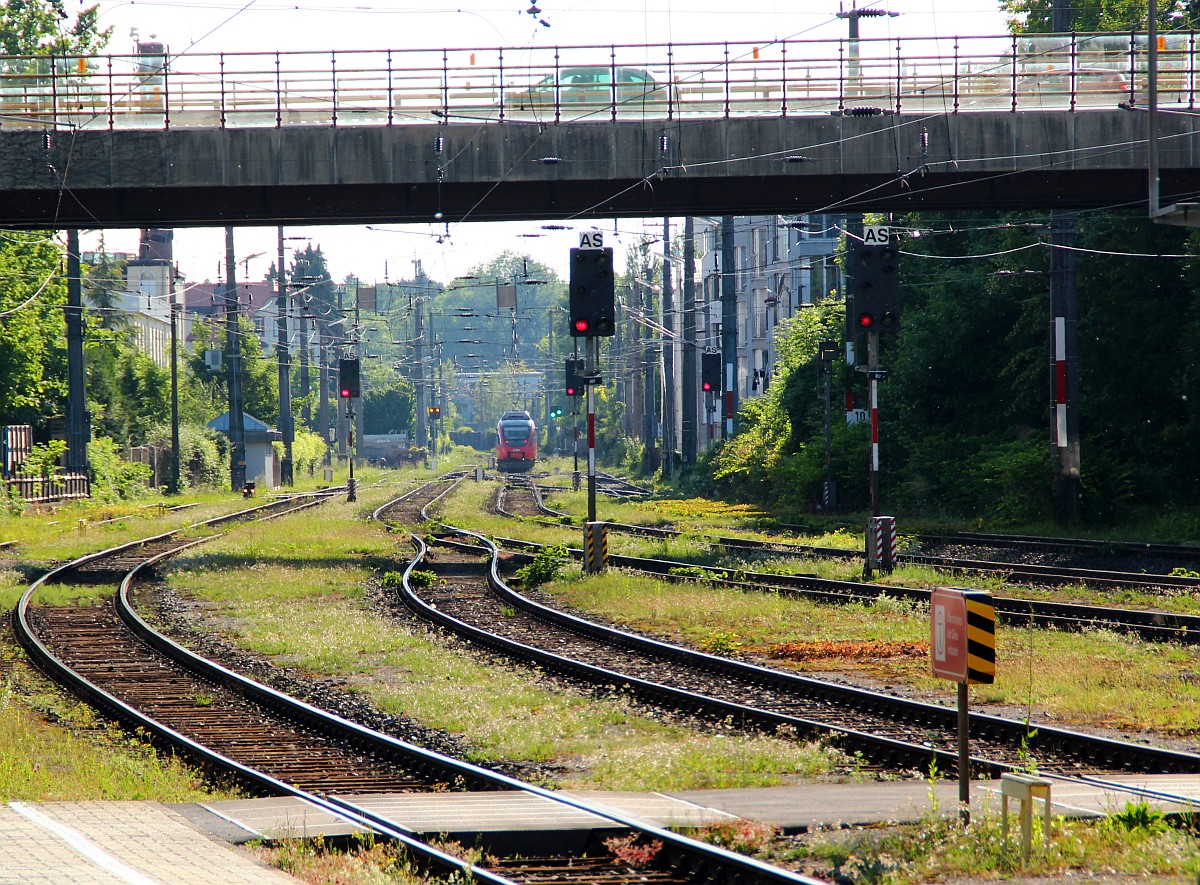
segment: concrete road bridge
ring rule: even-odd
[[[0,71],[0,227],[38,228],[401,222],[842,211],[1076,208],[1146,204],[1148,48],[1144,34],[1126,33],[951,38],[554,47],[539,49],[464,49],[170,55],[160,44],[143,44],[137,54],[6,59]],[[1158,43],[1159,137],[1163,202],[1200,194],[1195,35],[1170,33]]]

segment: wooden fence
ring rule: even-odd
[[[15,494],[30,503],[45,503],[90,497],[90,483],[86,474],[64,474],[55,476],[26,474],[18,474],[3,479],[4,488],[9,497]]]

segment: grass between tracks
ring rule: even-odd
[[[886,597],[867,605],[828,606],[768,593],[740,592],[700,585],[671,584],[645,577],[613,572],[603,577],[564,579],[544,587],[573,606],[652,633],[668,636],[717,653],[733,652],[771,658],[776,663],[808,672],[856,672],[894,684],[898,683],[936,699],[953,702],[953,686],[929,675],[929,606]],[[972,686],[971,703],[1032,711],[1034,718],[1065,724],[1152,731],[1175,737],[1192,737],[1200,733],[1200,649],[1165,643],[1147,643],[1102,629],[1070,634],[1001,623],[997,633],[997,675],[995,684]]]
[[[175,562],[168,578],[172,586],[207,604],[207,620],[239,646],[312,674],[345,678],[352,689],[368,695],[380,708],[459,735],[471,749],[475,761],[520,761],[546,765],[561,786],[613,789],[685,789],[779,784],[800,776],[814,776],[829,771],[835,756],[818,746],[721,729],[712,735],[638,713],[620,696],[595,699],[548,688],[540,674],[521,667],[482,663],[476,655],[456,652],[430,639],[426,631],[379,618],[369,607],[367,587],[409,551],[379,526],[363,523],[362,516],[379,503],[365,490],[357,507],[337,500],[315,511],[290,517],[282,537],[270,525],[248,526]],[[471,495],[482,492],[471,483],[466,486]]]
[[[364,482],[357,508],[332,502],[311,515],[288,518],[285,541],[243,538],[243,529],[192,556],[174,581],[205,586],[215,597],[209,612],[214,626],[243,641],[259,633],[280,662],[303,666],[318,660],[313,672],[349,673],[354,688],[375,693],[407,714],[420,693],[442,693],[462,674],[482,681],[473,720],[505,716],[529,719],[528,732],[560,715],[553,692],[516,693],[494,707],[491,696],[511,683],[525,689],[537,677],[524,671],[488,668],[430,645],[420,636],[403,635],[399,643],[413,653],[402,659],[389,647],[397,638],[377,635],[362,588],[397,541],[346,516],[360,517],[385,497]],[[1016,881],[1196,882],[1197,843],[1179,832],[1163,832],[1154,819],[1134,810],[1101,825],[1057,821],[1051,851],[1036,849],[1030,863],[1022,866],[1011,844],[1000,845],[996,816],[979,816],[967,830],[932,815],[915,826],[815,834],[803,840],[774,840],[765,832],[717,831],[701,834],[710,840],[845,881],[878,883]],[[113,732],[111,754],[86,708],[63,702],[49,687],[9,675],[0,690],[0,799],[150,798],[187,802],[197,784],[181,766],[175,779],[138,765],[158,765],[138,742]],[[927,614],[891,601],[846,613],[851,629],[840,624],[842,608],[799,608],[778,624],[782,609],[743,614],[714,607],[704,623],[683,615],[708,609],[715,600],[686,585],[661,589],[634,586],[624,592],[640,598],[673,629],[687,630],[695,643],[715,649],[754,651],[755,644],[784,645],[810,669],[842,669],[841,660],[826,656],[927,641]],[[1145,700],[1129,688],[1177,695],[1179,706],[1195,708],[1195,657],[1097,632],[1098,642],[1082,642],[1078,658],[1062,659],[1046,640],[1056,635],[1016,629],[1009,640],[1001,630],[1001,679],[1024,667],[1028,686],[1071,671],[1082,695],[1092,687],[1107,695],[1100,713],[1119,705],[1123,714],[1141,713]],[[557,755],[560,730],[533,737],[507,734],[506,726],[487,723],[478,747],[522,740],[535,751],[595,779],[587,767],[597,759],[615,769],[633,762],[653,767],[659,755],[680,754],[668,725],[650,732],[617,700],[564,739],[565,754]],[[413,882],[403,865],[374,848],[346,860],[300,846],[281,846],[286,868],[310,882]],[[657,781],[678,787],[698,765],[714,764],[703,748],[665,775],[622,771],[634,789],[651,789]],[[0,571],[0,600],[10,609],[26,583],[26,574]],[[754,747],[744,745],[739,752],[716,754],[717,765],[755,767]],[[555,587],[562,593],[596,593],[600,580],[569,580]],[[769,777],[790,776],[797,766],[768,753]],[[893,656],[894,682],[906,682],[911,662],[901,654]],[[447,507],[464,506],[464,524],[479,525],[479,503],[460,505],[455,500]],[[717,590],[715,595],[765,604],[772,598]],[[734,745],[737,735],[718,734],[695,743]],[[617,738],[604,744],[588,735],[587,723]],[[531,536],[504,519],[496,533]],[[949,699],[945,684],[922,683],[913,670],[913,685],[928,685]],[[74,725],[73,732],[47,726],[42,717]],[[572,540],[579,530],[572,529],[544,540]],[[654,620],[626,601],[635,619]],[[974,688],[973,703],[985,702],[984,687]],[[228,589],[244,581],[250,585],[240,596]],[[454,662],[425,664],[431,654]],[[464,493],[476,495],[480,487],[466,483]],[[0,648],[11,657],[10,638]],[[49,697],[29,702],[44,689]],[[1083,656],[1084,645],[1100,652]]]
[[[180,802],[240,795],[226,790],[213,790],[193,769],[170,758],[156,754],[142,736],[128,734],[99,718],[91,708],[74,700],[30,666],[14,640],[7,617],[0,621],[0,802],[15,801],[149,800]],[[149,505],[102,505],[77,501],[52,510],[31,508],[18,515],[10,511],[0,512],[0,540],[16,540],[18,547],[0,550],[0,559],[12,563],[0,569],[0,609],[10,613],[30,583],[53,561],[61,561],[265,502],[265,494],[248,502],[237,493],[211,491],[189,494]],[[45,604],[94,601],[112,591],[90,586],[53,585],[42,591],[37,600]],[[318,481],[306,478],[297,482],[296,490],[316,489]],[[380,479],[379,471],[367,471],[362,481],[367,487]],[[197,505],[172,512],[159,505],[190,504]]]
[[[828,606],[782,596],[666,582],[614,571],[602,578],[568,578],[547,587],[570,604],[653,633],[669,636],[716,653],[738,652],[774,658],[777,663],[810,672],[846,671],[905,685],[935,699],[953,702],[953,686],[928,674],[928,606],[887,597],[868,605]],[[1184,739],[1200,733],[1200,649],[1168,643],[1147,643],[1099,627],[1080,634],[1022,627],[1018,620],[1001,621],[997,639],[997,683],[972,687],[972,703],[1022,710],[1065,724],[1152,731]],[[546,542],[579,541],[555,529],[489,514],[488,489],[468,484],[446,502],[446,520],[481,527],[482,531]],[[948,584],[947,576],[929,569],[903,568],[888,580],[926,587]],[[763,570],[780,565],[731,558],[713,563]],[[1068,588],[1044,595],[1057,598],[1079,592]],[[1185,609],[1192,595],[1178,594],[1178,604]],[[652,550],[663,542],[641,539]],[[1098,600],[1095,591],[1082,597]]]
[[[157,755],[140,735],[130,735],[97,717],[91,708],[69,697],[26,662],[11,633],[8,617],[0,628],[0,801],[154,800],[179,802],[196,801],[214,796],[194,770],[170,758]],[[0,605],[6,613],[12,610],[27,585],[24,575],[14,570],[0,571]],[[74,591],[63,587],[58,599],[66,600]],[[79,598],[95,596],[94,591],[74,594]]]

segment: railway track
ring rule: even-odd
[[[543,514],[552,513],[543,503],[540,492],[531,476],[527,474],[504,475],[504,482],[498,489],[494,508],[497,513],[506,516],[522,518],[537,518]]]
[[[801,597],[828,604],[869,603],[884,596],[927,603],[931,595],[928,589],[828,579],[807,575],[788,575],[695,565],[684,561],[635,557],[609,553],[609,562],[615,566],[677,582],[700,581],[733,589]],[[1200,644],[1200,615],[1145,609],[1137,609],[1076,603],[1066,603],[993,595],[992,599],[1001,621],[1019,625],[1074,631],[1103,628],[1134,635],[1147,641]],[[543,545],[518,539],[497,537],[496,542],[509,549],[537,552]],[[583,556],[578,548],[569,548],[576,558]]]
[[[938,549],[962,551],[964,539],[975,538],[988,550],[1009,549],[1021,552],[1039,551],[1039,555],[1078,556],[1082,550],[1093,558],[1113,550],[1128,562],[1136,558],[1144,564],[1156,563],[1162,572],[1135,571],[1018,561],[999,561],[931,553],[904,553],[899,556],[900,564],[924,565],[958,572],[999,575],[1010,585],[1054,586],[1079,585],[1102,589],[1138,589],[1150,592],[1200,591],[1200,548],[1177,547],[1173,545],[1112,545],[1101,542],[1084,542],[1065,539],[1027,539],[963,533],[951,536],[916,536],[918,543]],[[697,536],[676,529],[606,522],[609,532],[660,538],[696,537],[696,542],[727,551],[743,551],[757,555],[862,560],[863,551],[716,535]],[[506,490],[505,509],[496,508],[500,514],[533,518],[540,513],[550,524],[561,525],[569,515],[545,506],[535,485],[530,491],[516,487]],[[1065,624],[1073,618],[1087,620],[1093,616],[1085,611],[1074,615],[1060,611],[1056,616]],[[1145,622],[1152,629],[1161,619],[1154,613]],[[1169,574],[1183,560],[1182,574]],[[532,505],[527,499],[531,493],[535,497]]]
[[[753,727],[832,737],[847,753],[860,752],[876,765],[909,772],[927,770],[932,759],[943,772],[957,768],[957,710],[818,680],[679,647],[560,612],[513,591],[500,577],[497,548],[479,535],[475,542],[491,550],[487,594],[479,583],[456,579],[433,598],[406,588],[407,600],[421,615],[482,645],[591,685],[622,686],[644,702],[720,721],[730,720]],[[973,771],[987,776],[1024,768],[1034,756],[1042,773],[1097,777],[1120,772],[1200,772],[1200,756],[997,717],[971,714]],[[418,538],[419,559],[424,559],[424,544]]]
[[[464,469],[449,472],[417,487],[385,504],[380,510],[385,510],[387,514],[387,521],[409,526],[415,525],[427,520],[426,508],[452,491],[467,475],[468,471]],[[374,516],[378,520],[380,511],[376,511]]]
[[[22,598],[13,619],[17,637],[38,665],[93,705],[214,771],[231,774],[258,792],[295,796],[404,844],[420,868],[441,876],[457,876],[492,885],[554,881],[566,883],[722,883],[730,881],[819,885],[818,881],[624,818],[618,814],[557,795],[361,726],[257,683],[189,651],[149,626],[133,609],[135,587],[164,559],[206,540],[161,537],[104,551],[61,566],[34,583]],[[469,864],[426,845],[399,824],[364,808],[353,796],[381,792],[446,790],[521,790],[590,812],[628,829],[645,844],[658,846],[648,870],[627,865],[597,842],[589,846],[588,862],[573,854],[532,858],[499,857],[483,866]],[[54,606],[38,605],[34,599],[44,585],[69,579],[100,583],[128,567],[110,604]],[[391,512],[403,516],[416,510],[418,516],[462,477],[447,477],[402,496]],[[279,513],[258,513],[262,519]]]
[[[699,580],[731,588],[805,597],[820,602],[835,604],[870,602],[884,596],[928,603],[930,591],[926,589],[819,578],[814,575],[793,575],[754,572],[744,568],[702,566],[683,561],[628,556],[610,553],[608,561],[620,567],[676,581]],[[993,595],[997,613],[1011,622],[1047,628],[1076,631],[1102,627],[1157,642],[1200,643],[1200,615],[1157,610],[1050,601]],[[515,516],[535,505],[543,515],[557,513],[541,503],[540,495],[522,486],[504,488],[504,509],[498,504],[495,510],[503,515]],[[497,538],[498,543],[511,549],[538,550],[543,545],[510,538]],[[644,527],[615,525],[615,531],[628,530],[657,536],[665,530]],[[547,520],[547,524],[562,525],[557,521]],[[574,555],[581,556],[581,551],[573,550]],[[605,523],[613,530],[614,523]]]

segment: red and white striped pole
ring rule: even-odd
[[[873,376],[869,381],[870,414],[871,432],[871,471],[876,474],[880,469],[879,442],[878,392],[878,382]]]
[[[1058,448],[1065,449],[1069,444],[1069,438],[1067,416],[1068,412],[1066,318],[1062,316],[1054,317],[1055,361],[1054,367],[1055,379],[1056,441]]]

